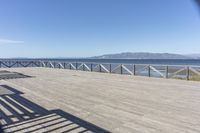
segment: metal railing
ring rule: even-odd
[[[195,66],[187,65],[189,66],[179,65],[170,65],[142,64],[128,64],[108,63],[99,63],[79,62],[67,62],[47,61],[21,61],[17,60],[19,61],[0,61],[0,68],[24,67],[42,67],[55,68],[64,69],[77,70],[94,72],[111,73],[129,75],[147,76],[150,77],[171,78],[181,79],[192,80],[200,80],[200,66]]]
[[[41,67],[41,62],[39,61],[31,61],[27,60],[29,61],[23,60],[24,61],[16,60],[17,61],[13,60],[4,60],[0,61],[0,68],[6,68],[21,67]]]

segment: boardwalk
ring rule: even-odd
[[[11,69],[1,69],[0,76],[0,101],[1,121],[3,128],[6,132],[110,132],[115,132],[130,133],[134,132],[139,133],[200,133],[200,82],[187,81],[168,79],[153,78],[122,75],[97,73],[93,72],[73,71],[60,69],[40,68],[13,68]],[[10,77],[6,78],[6,75],[14,75],[15,79]]]

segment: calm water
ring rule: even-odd
[[[200,60],[194,59],[187,59],[189,60],[181,59],[44,59],[47,60],[58,61],[75,62],[89,62],[106,63],[114,63],[131,64],[159,64],[176,65],[200,65]]]
[[[196,65],[200,66],[200,59],[34,59],[34,60],[56,61],[69,62],[86,62],[91,63],[89,62],[104,63],[114,63],[131,64],[156,64],[173,65]],[[29,60],[33,60],[33,59],[29,59]],[[21,59],[20,59],[18,60],[23,60]]]

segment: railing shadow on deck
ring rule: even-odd
[[[0,132],[3,133],[4,132],[0,123]]]
[[[70,131],[83,133],[84,132],[103,132],[101,133],[110,132],[106,130],[93,124],[79,118],[71,114],[59,109],[52,110],[48,110],[25,98],[20,95],[23,94],[23,93],[13,88],[6,85],[0,85],[0,98],[0,116],[1,120],[2,128],[5,132],[11,133],[16,132],[64,132],[70,132]]]
[[[16,72],[12,72],[4,70],[0,71],[0,80],[5,79],[3,80],[11,79],[24,78],[32,78],[33,76],[26,75],[21,73]]]

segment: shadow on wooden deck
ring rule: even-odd
[[[2,125],[2,129],[6,132],[10,133],[17,132],[70,132],[70,131],[82,133],[85,132],[104,132],[102,133],[108,132],[110,132],[106,130],[91,123],[90,123],[70,114],[59,109],[52,110],[48,110],[40,106],[21,96],[19,95],[24,93],[17,90],[6,85],[0,85],[0,121]]]
[[[21,73],[16,72],[12,72],[3,70],[1,71],[0,72],[0,80],[5,79],[3,80],[11,79],[24,78],[31,78],[32,76],[25,75]]]

